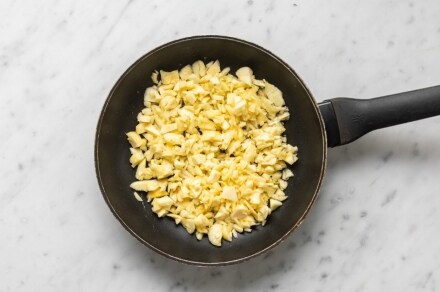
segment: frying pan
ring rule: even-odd
[[[249,259],[266,251],[278,244],[300,225],[314,203],[321,185],[327,161],[327,148],[346,144],[373,130],[433,116],[440,115],[440,86],[366,100],[339,98],[328,100],[318,105],[309,90],[296,72],[274,54],[254,44],[238,39],[221,36],[195,36],[174,41],[157,48],[143,56],[132,65],[120,78],[111,91],[103,107],[97,127],[95,146],[95,165],[98,182],[105,201],[121,224],[135,237],[145,245],[165,256],[184,263],[205,266],[234,264]],[[146,88],[153,85],[149,75],[155,70],[175,70],[200,59],[206,61],[219,60],[222,67],[230,67],[232,72],[243,66],[248,66],[253,69],[256,78],[260,79],[264,78],[282,90],[287,107],[291,113],[291,117],[285,124],[287,140],[289,144],[298,146],[300,159],[292,168],[296,176],[290,179],[286,193],[288,198],[280,208],[270,216],[265,227],[256,227],[253,232],[240,235],[230,243],[224,241],[221,248],[215,247],[205,238],[201,241],[190,235],[180,226],[176,226],[173,220],[166,218],[159,218],[152,212],[149,203],[140,203],[134,199],[132,190],[128,186],[135,180],[134,170],[130,167],[128,145],[125,134],[133,129],[137,122],[136,115],[143,107],[143,95]]]

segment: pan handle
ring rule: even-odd
[[[440,115],[440,86],[437,86],[418,90],[390,95],[376,98],[363,100],[348,98],[336,98],[324,101],[318,105],[324,120],[328,139],[328,146],[333,147],[343,145],[352,142],[367,133],[374,130],[400,124]]]

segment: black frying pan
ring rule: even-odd
[[[268,51],[254,44],[237,39],[219,36],[196,36],[175,41],[162,46],[146,54],[133,64],[120,78],[108,96],[98,122],[95,145],[95,163],[97,176],[103,196],[115,216],[128,231],[145,245],[165,256],[188,264],[205,265],[221,265],[237,263],[248,259],[266,251],[282,241],[285,237],[299,226],[315,201],[322,181],[326,164],[327,148],[349,143],[372,130],[429,117],[440,114],[440,86],[367,100],[360,100],[337,98],[317,104],[312,95],[296,72],[280,59]],[[233,72],[243,66],[251,66],[257,79],[264,78],[281,89],[292,117],[285,124],[288,143],[298,146],[300,160],[292,167],[295,174],[290,180],[286,193],[289,197],[279,209],[271,215],[266,227],[258,227],[251,233],[246,233],[229,243],[224,241],[221,248],[213,247],[206,238],[200,242],[168,218],[159,219],[152,211],[148,203],[142,204],[135,200],[129,184],[135,180],[134,172],[129,163],[129,147],[125,133],[132,130],[137,122],[136,115],[143,107],[143,95],[146,88],[153,85],[150,79],[151,72],[158,69],[169,70],[177,69],[200,59],[206,61],[219,60],[222,67],[230,66]]]

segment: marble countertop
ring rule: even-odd
[[[0,1],[0,134],[0,291],[357,291],[440,291],[440,182],[440,121],[439,117],[374,132],[349,145],[330,150],[327,174],[317,203],[300,229],[272,251],[245,263],[227,267],[201,268],[183,265],[165,258],[144,247],[126,232],[113,216],[101,196],[95,176],[93,160],[94,133],[99,113],[109,91],[121,73],[141,55],[161,44],[182,37],[201,34],[218,34],[238,37],[257,43],[277,54],[298,71],[319,101],[338,96],[368,98],[440,84],[440,4],[439,0],[365,1],[304,1],[231,1],[138,1],[6,1]]]

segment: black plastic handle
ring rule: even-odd
[[[440,115],[440,86],[436,86],[428,88],[365,100],[346,98],[337,98],[325,101],[319,104],[320,110],[325,122],[328,140],[328,146],[333,147],[349,143],[369,132],[378,129],[409,122]]]

